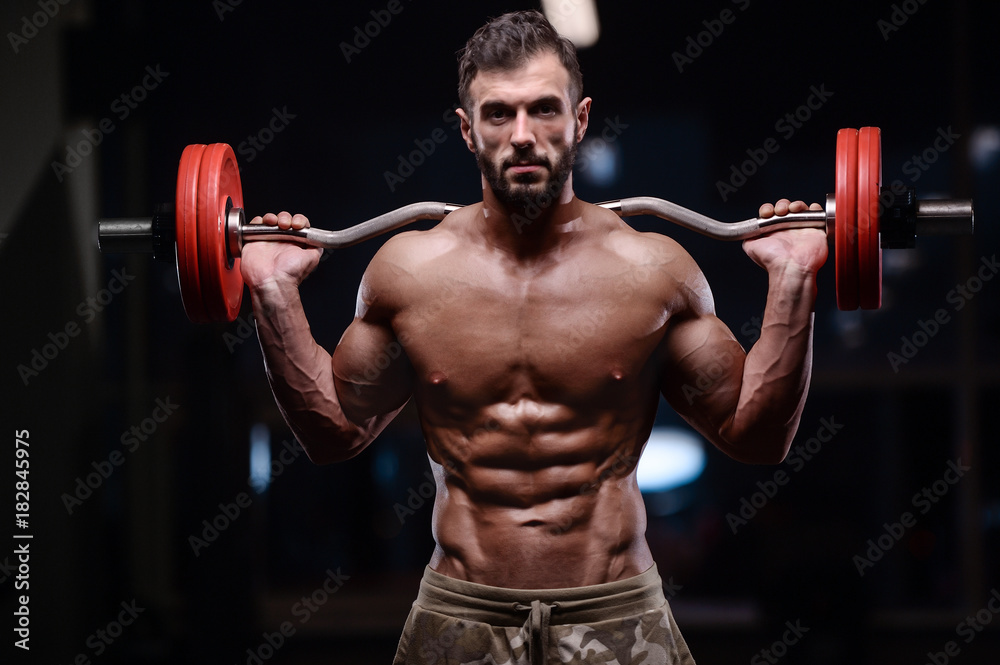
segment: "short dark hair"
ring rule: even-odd
[[[508,13],[492,19],[476,31],[459,54],[459,102],[467,113],[472,113],[472,101],[470,95],[471,82],[480,71],[508,71],[520,67],[531,57],[541,52],[548,51],[556,54],[569,73],[571,102],[578,103],[582,97],[583,82],[575,46],[570,40],[559,35],[546,18],[537,10]]]

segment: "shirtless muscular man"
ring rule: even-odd
[[[268,376],[277,404],[311,460],[320,464],[350,459],[368,446],[411,398],[415,401],[437,487],[432,526],[436,545],[400,641],[395,663],[513,664],[556,663],[694,663],[674,621],[644,535],[646,518],[634,468],[652,428],[660,394],[691,426],[729,456],[746,463],[777,463],[784,458],[797,429],[810,379],[816,272],[827,259],[827,235],[819,229],[786,230],[745,242],[744,251],[768,273],[769,288],[760,339],[747,354],[716,314],[709,285],[694,261],[676,242],[661,234],[637,233],[613,213],[574,196],[572,170],[576,147],[587,131],[592,99],[582,97],[582,80],[574,49],[538,12],[518,12],[494,19],[477,31],[460,54],[460,130],[482,173],[483,202],[455,211],[430,230],[403,232],[386,241],[362,276],[355,317],[331,355],[313,339],[297,288],[319,263],[320,251],[283,243],[247,243],[241,269],[251,295]],[[284,228],[308,226],[306,217],[283,212],[252,220]],[[365,370],[394,343],[404,352],[372,380]],[[692,393],[700,369],[712,363],[729,368],[710,386]],[[761,216],[805,210],[805,203],[784,200],[760,207]]]

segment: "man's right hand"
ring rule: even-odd
[[[245,283],[252,289],[264,286],[270,283],[300,285],[318,265],[322,254],[322,249],[305,247],[289,242],[278,242],[259,241],[245,243],[241,253],[241,272]],[[253,218],[249,224],[267,224],[283,230],[309,228],[309,220],[302,214],[291,214],[283,211],[277,214],[271,213]]]

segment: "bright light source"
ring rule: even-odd
[[[587,136],[579,146],[574,172],[586,183],[602,187],[608,187],[617,183],[621,173],[621,150],[618,143],[609,143],[600,137],[592,138]]]
[[[700,476],[705,467],[706,455],[700,438],[685,429],[666,427],[655,427],[652,431],[637,468],[637,480],[640,491],[649,493],[664,492],[691,483]]]
[[[976,167],[984,170],[990,166],[1000,153],[1000,129],[996,126],[980,126],[973,131],[969,142],[969,151],[971,160]]]
[[[268,427],[261,423],[257,423],[250,429],[250,483],[257,494],[261,494],[268,489],[271,479],[271,462],[270,433]]]
[[[600,29],[595,0],[542,0],[541,4],[543,13],[559,34],[568,38],[579,48],[584,48],[594,45],[598,40]]]

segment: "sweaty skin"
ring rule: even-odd
[[[484,166],[483,202],[455,211],[430,231],[400,233],[384,243],[362,278],[355,318],[331,355],[313,339],[298,297],[298,286],[317,265],[320,252],[280,243],[252,242],[243,249],[242,270],[250,290],[269,379],[284,417],[312,460],[321,464],[350,458],[365,448],[412,397],[416,405],[436,481],[431,568],[454,578],[508,588],[562,588],[604,583],[640,574],[654,563],[644,536],[646,516],[634,473],[662,394],[680,415],[726,454],[748,463],[776,463],[785,457],[798,425],[810,377],[815,274],[826,258],[826,234],[811,229],[780,232],[745,243],[745,252],[769,273],[769,290],[760,339],[748,355],[716,315],[708,283],[690,256],[666,235],[637,233],[613,213],[575,198],[570,173],[562,183],[552,176],[559,162],[586,133],[591,99],[570,100],[567,73],[553,54],[541,54],[511,72],[480,72],[471,86],[476,108],[460,112],[464,139]],[[306,217],[282,213],[253,220],[286,228],[308,226]],[[784,200],[761,207],[762,217],[805,209],[805,203]],[[548,194],[554,203],[529,217],[515,203]]]

